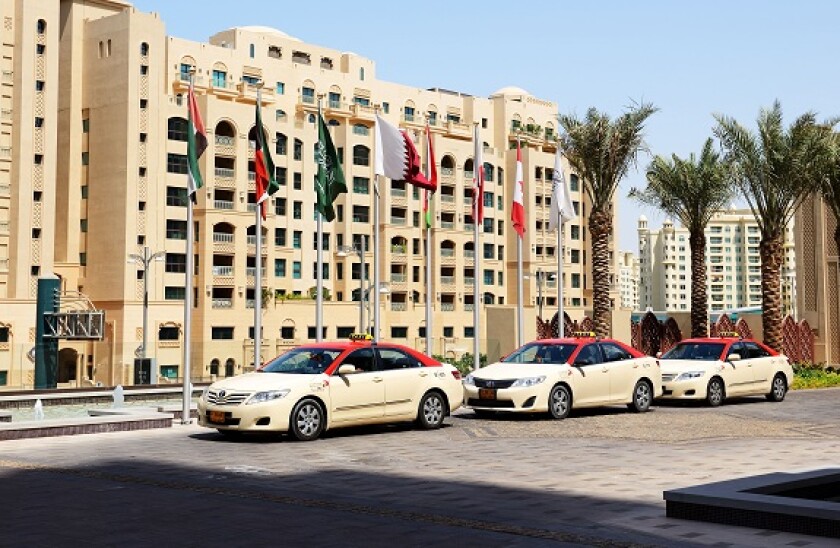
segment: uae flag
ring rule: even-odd
[[[412,141],[406,132],[400,130],[383,119],[377,113],[376,117],[375,140],[376,153],[374,174],[383,175],[393,180],[401,180],[418,187],[435,192],[437,188],[437,182],[429,180],[421,171],[420,158]]]
[[[198,161],[207,147],[208,143],[205,130],[197,104],[192,83],[191,82],[188,94],[188,120],[187,143],[188,177],[188,193],[191,200],[196,204],[196,191],[204,185],[199,168]]]
[[[437,186],[437,173],[435,160],[430,129],[428,123],[425,131],[427,146],[427,161],[425,178],[436,188]],[[431,204],[433,191],[429,190],[425,190],[424,197],[423,211],[426,228],[432,228],[432,223],[433,213]]]
[[[474,223],[479,224],[483,222],[483,200],[484,178],[483,148],[480,140],[478,124],[474,130],[474,161],[473,168],[474,172],[473,179],[473,207]]]
[[[275,175],[275,168],[269,150],[264,128],[261,121],[261,110],[259,102],[257,102],[256,109],[256,116],[255,131],[256,135],[255,166],[255,175],[257,203],[260,204],[262,219],[266,220],[267,200],[269,195],[273,194],[279,189],[279,185],[276,180]]]
[[[524,237],[526,223],[524,206],[523,171],[520,143],[517,139],[516,175],[515,184],[511,214],[511,219],[513,223],[514,230],[518,233],[520,239]]]
[[[316,151],[316,161],[318,168],[316,180],[316,209],[328,221],[333,221],[336,215],[333,206],[335,200],[340,194],[348,192],[344,175],[340,165],[336,149],[333,143],[326,124],[319,112],[318,125],[318,145]]]

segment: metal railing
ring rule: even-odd
[[[407,280],[407,274],[391,273],[390,276],[390,281],[394,283],[405,283]]]
[[[234,209],[234,201],[219,200],[215,200],[214,205],[215,209],[231,210]]]
[[[233,304],[233,299],[212,298],[212,308],[232,308]]]
[[[218,178],[235,178],[235,170],[228,168],[218,168],[218,167],[214,169],[215,176]]]
[[[214,276],[232,276],[234,267],[232,266],[212,266],[212,272]]]
[[[234,240],[234,234],[224,233],[213,233],[213,241],[219,243],[232,243]]]
[[[233,146],[235,143],[235,138],[230,136],[215,135],[215,142],[217,145],[228,146]]]

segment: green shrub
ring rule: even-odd
[[[824,364],[807,362],[805,363],[796,363],[792,364],[795,377],[791,389],[797,389],[822,388],[836,386],[840,386],[840,374],[832,367],[824,367]]]
[[[449,363],[456,367],[461,373],[464,376],[472,372],[473,364],[473,358],[471,353],[464,353],[459,360],[452,360],[440,355],[433,355],[432,357],[437,360],[444,363]],[[480,354],[480,362],[481,366],[487,365],[487,356],[484,354]]]

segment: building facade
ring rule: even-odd
[[[618,307],[623,309],[638,310],[640,305],[639,296],[640,277],[639,260],[636,254],[632,251],[620,250],[615,254],[616,260],[615,272],[616,277],[618,297]]]
[[[522,143],[528,225],[523,244],[525,273],[557,271],[557,236],[547,229],[558,105],[511,86],[484,98],[441,89],[419,89],[377,79],[375,62],[358,55],[309,44],[267,27],[232,28],[199,43],[168,36],[162,19],[119,0],[14,0],[2,4],[4,27],[0,114],[0,386],[31,387],[32,365],[26,356],[34,341],[34,300],[38,277],[56,274],[66,295],[83,294],[106,313],[106,339],[99,343],[62,342],[58,380],[69,385],[128,382],[142,335],[143,287],[149,285],[148,350],[162,379],[180,379],[183,344],[192,344],[194,379],[237,374],[252,365],[254,350],[253,316],[256,292],[265,295],[260,338],[263,358],[316,337],[313,291],[316,284],[314,161],[319,103],[341,157],[349,191],[336,201],[337,219],[324,225],[325,338],[341,338],[360,329],[360,312],[370,318],[373,262],[378,261],[381,274],[381,337],[423,348],[426,289],[421,193],[399,181],[373,177],[375,112],[410,133],[423,157],[422,131],[429,124],[438,165],[439,189],[433,199],[433,352],[454,356],[470,348],[475,335],[486,353],[499,354],[499,342],[473,331],[472,307],[516,309],[516,235],[509,223],[518,138]],[[564,301],[571,316],[580,317],[591,307],[591,264],[587,259],[587,200],[580,181],[571,174],[570,187],[579,216],[565,230]],[[186,95],[191,72],[210,145],[199,162],[205,185],[196,196],[194,249],[186,250]],[[256,234],[254,164],[256,86],[262,85],[262,118],[281,188],[271,199],[261,235]],[[475,169],[485,170],[484,218],[478,249],[473,243],[472,179]],[[195,255],[192,334],[182,333],[187,252]],[[537,275],[525,278],[525,299],[530,319],[536,314],[537,289],[544,291],[546,307],[557,306],[557,285],[537,288]],[[163,260],[145,269],[126,260],[144,249],[162,253]],[[473,165],[473,124],[480,126],[484,166]],[[480,302],[475,304],[472,289],[475,276],[481,280]],[[255,288],[254,272],[259,261],[264,287]],[[372,226],[374,199],[379,203],[380,225]],[[256,257],[256,237],[263,237],[262,256]],[[380,248],[372,250],[373,230],[378,231]]]
[[[762,303],[761,286],[760,231],[751,210],[732,209],[715,213],[706,228],[706,264],[708,305],[711,313],[745,307],[760,307]],[[660,230],[650,230],[646,216],[640,216],[638,223],[639,251],[639,303],[641,310],[676,312],[689,311],[691,303],[691,264],[688,229],[676,226],[667,219]],[[793,313],[796,267],[794,231],[792,222],[785,232],[785,260],[782,279],[783,309],[786,313]]]

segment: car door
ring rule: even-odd
[[[642,374],[638,361],[634,360],[632,355],[615,343],[609,342],[602,342],[600,346],[604,357],[604,366],[610,369],[608,373],[610,385],[610,400],[616,402],[627,402],[631,400],[633,389],[637,380]]]
[[[600,346],[596,343],[590,343],[582,346],[575,357],[572,367],[574,381],[573,392],[573,405],[589,406],[608,402],[610,395],[610,389],[609,368],[604,364]]]
[[[749,360],[751,364],[753,379],[752,391],[758,390],[762,391],[765,386],[769,388],[769,384],[775,372],[774,367],[774,359],[769,352],[756,343],[751,341],[744,341],[742,344],[749,356]]]
[[[732,344],[726,354],[726,360],[723,365],[722,375],[726,384],[726,396],[742,394],[749,391],[754,381],[752,364],[747,350],[741,342],[737,342]],[[736,353],[740,359],[733,361],[729,358]]]
[[[345,375],[339,375],[336,370],[329,382],[330,404],[330,411],[333,423],[345,423],[375,421],[379,420],[384,416],[385,402],[385,387],[383,377],[376,364],[373,348],[360,348],[352,352],[343,359],[338,366],[347,365],[352,365],[356,368],[357,372]]]
[[[420,361],[401,349],[382,347],[377,347],[376,351],[379,359],[381,374],[384,380],[385,392],[385,415],[389,417],[408,416],[416,416],[419,399],[431,384],[434,377],[429,368],[424,366]]]

